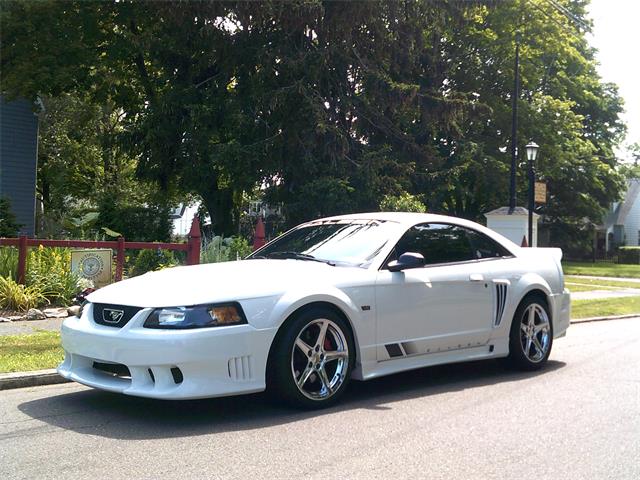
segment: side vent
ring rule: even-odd
[[[240,381],[252,379],[252,360],[251,356],[243,356],[241,357],[234,357],[229,359],[228,364],[228,369],[229,375],[232,380]]]
[[[496,327],[500,325],[506,305],[507,297],[508,286],[508,282],[504,281],[496,281],[494,285],[495,285],[495,299],[494,303],[495,307],[494,326]]]
[[[388,355],[392,358],[404,356],[404,353],[400,345],[401,344],[394,343],[396,344],[389,344],[385,345]]]

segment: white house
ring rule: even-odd
[[[597,252],[608,252],[619,246],[636,246],[640,245],[640,179],[631,179],[627,181],[627,190],[622,201],[613,203],[611,208],[605,217],[603,224],[597,228]]]

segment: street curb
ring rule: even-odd
[[[22,372],[4,373],[0,374],[0,391],[4,390],[29,387],[48,385],[63,383],[71,381],[60,376],[55,369],[48,369],[29,372]]]
[[[64,378],[57,373],[55,369],[49,369],[30,372],[0,373],[0,390],[4,390],[37,386],[42,386],[70,382],[70,380]],[[580,319],[573,319],[569,322],[573,324],[594,322],[625,319],[640,317],[640,314],[629,314],[624,315],[596,317],[592,317]]]
[[[640,317],[640,313],[633,314],[617,315],[611,316],[591,317],[579,319],[575,319],[569,320],[571,324],[583,323],[604,321],[613,320],[627,319]]]

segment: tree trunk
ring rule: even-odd
[[[237,231],[233,216],[233,200],[232,191],[227,189],[222,190],[215,188],[199,193],[208,212],[211,218],[213,232],[217,235],[230,236],[234,235]]]

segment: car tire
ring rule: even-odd
[[[550,354],[553,341],[553,329],[547,301],[542,295],[531,295],[524,298],[518,307],[514,316],[510,330],[509,353],[507,360],[509,365],[521,370],[531,371],[540,369],[547,361]]]
[[[283,401],[295,407],[310,409],[325,408],[337,402],[347,388],[355,358],[355,347],[350,327],[346,320],[329,308],[310,308],[298,313],[288,320],[277,337],[268,363],[267,374],[267,387],[272,399],[279,403]]]

